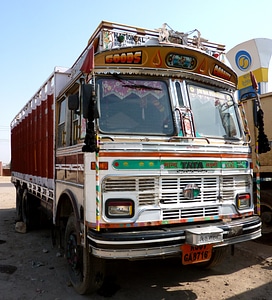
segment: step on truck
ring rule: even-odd
[[[186,33],[176,31],[166,24],[157,29],[149,29],[102,21],[89,40],[86,47],[71,68],[55,68],[53,72],[11,122],[12,180],[16,188],[16,218],[26,223],[28,229],[34,228],[46,219],[54,225],[54,240],[64,247],[71,282],[78,293],[83,294],[94,292],[101,287],[105,274],[106,260],[121,259],[133,260],[179,256],[183,264],[197,264],[203,267],[213,267],[223,259],[226,249],[238,243],[255,239],[261,236],[261,219],[254,213],[253,192],[253,177],[251,148],[244,130],[242,117],[234,96],[237,86],[237,76],[224,62],[224,45],[213,43],[203,38],[198,30]]]

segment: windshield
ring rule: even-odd
[[[164,81],[152,80],[131,80],[117,77],[116,79],[107,78],[107,79],[97,79],[98,89],[98,104],[100,116],[99,121],[99,127],[102,132],[107,133],[159,135],[173,135],[174,127],[172,113],[167,86]]]
[[[214,91],[214,90],[192,85],[188,85],[188,91],[190,103],[193,114],[195,126],[196,136],[230,138],[234,138],[241,139],[241,131],[237,119],[236,111],[233,98],[228,94]]]

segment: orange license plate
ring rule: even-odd
[[[206,261],[210,260],[212,255],[212,251],[213,245],[211,244],[198,246],[186,244],[185,244],[181,246],[182,254],[182,262],[184,265],[197,263]]]

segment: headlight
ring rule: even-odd
[[[251,197],[249,193],[245,193],[243,194],[239,194],[236,196],[236,200],[237,208],[240,209],[246,209],[250,207],[251,205]]]
[[[108,199],[105,204],[105,213],[108,218],[130,218],[134,216],[134,202],[130,199]]]

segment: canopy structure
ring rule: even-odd
[[[262,38],[257,38],[241,43],[234,47],[225,54],[231,66],[238,75],[238,88],[241,94],[249,92],[252,87],[251,86],[250,72],[253,72],[259,85],[259,93],[262,94],[267,92],[268,84],[268,71],[271,57],[272,53],[272,39]]]

